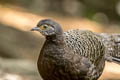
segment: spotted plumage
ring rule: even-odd
[[[102,41],[102,37],[90,31],[86,30],[81,30],[75,29],[77,30],[70,30],[66,32],[64,32],[64,36],[63,34],[65,43],[71,50],[72,48],[73,53],[76,54],[76,53],[80,55],[88,58],[92,61],[94,62],[95,61],[100,57],[98,56],[103,56],[104,54],[104,50],[103,43],[101,43]]]
[[[115,41],[111,42],[112,41],[107,39],[108,35],[107,36],[104,34],[98,34],[88,30],[78,30],[80,29],[73,30],[69,30],[65,32],[64,33],[60,25],[54,21],[53,21],[49,19],[44,19],[46,20],[41,20],[36,27],[31,30],[35,30],[38,31],[47,38],[42,48],[38,61],[38,69],[40,74],[44,80],[96,80],[99,78],[103,71],[105,63],[105,60],[118,62],[118,64],[120,60],[119,56],[119,52],[115,53],[114,52],[116,48],[120,47],[120,45],[113,48],[113,52],[111,54],[109,49],[112,47],[113,47],[113,43],[116,41],[114,37],[114,39]],[[119,44],[119,39],[118,42]],[[114,56],[115,55],[117,56]]]

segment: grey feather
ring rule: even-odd
[[[115,62],[119,64],[120,64],[120,34],[111,34],[105,33],[101,33],[102,38],[103,37],[102,41],[103,39],[103,43],[105,46],[105,52],[106,50],[105,55],[106,60],[111,62]]]

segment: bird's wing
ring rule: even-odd
[[[70,30],[66,32],[64,32],[64,36],[65,40],[64,38],[66,44],[69,48],[70,49],[72,50],[74,54],[80,54],[78,55],[83,56],[89,59],[94,62],[99,62],[101,58],[102,56],[103,58],[104,52],[104,47],[102,43],[101,44],[102,37],[90,31],[86,30],[81,30],[77,29],[75,30]]]
[[[120,34],[112,34],[104,33],[99,34],[103,37],[103,40],[102,40],[106,48],[105,53],[105,57],[107,61],[115,62],[116,63],[120,64]]]

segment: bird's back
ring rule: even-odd
[[[87,77],[90,77],[90,79],[95,80],[102,74],[104,68],[105,60],[104,58],[105,50],[104,44],[102,42],[102,37],[96,33],[94,33],[88,30],[81,30],[78,29],[74,30],[70,30],[66,32],[64,32],[64,38],[66,46],[68,47],[70,51],[72,51],[73,54],[81,57],[86,59],[87,60],[82,59],[84,60],[81,59],[81,63],[85,64],[87,66],[88,63],[90,65],[89,70],[87,73]]]
[[[102,37],[97,34],[87,30],[81,30],[77,29],[75,30],[70,30],[66,32],[64,32],[64,39],[66,44],[74,53],[75,54],[80,54],[78,55],[83,56],[89,59],[94,62],[97,62],[97,59],[99,63],[99,58],[103,57],[104,53],[104,45],[102,43]]]

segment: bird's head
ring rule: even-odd
[[[63,33],[61,26],[56,22],[52,20],[48,19],[44,19],[44,20],[39,21],[36,27],[32,28],[31,32],[32,31],[37,31],[41,33],[43,35],[47,37],[47,36],[51,36],[60,35]]]

